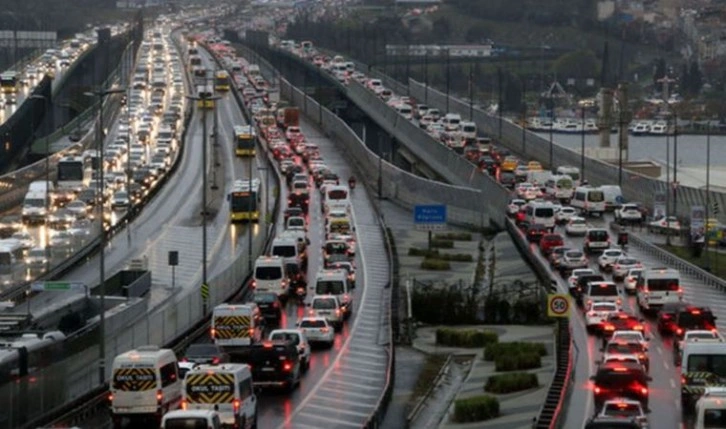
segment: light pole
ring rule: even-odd
[[[581,108],[581,148],[580,177],[584,177],[585,163],[585,108],[583,105]]]
[[[710,139],[710,119],[707,125],[706,152],[707,150],[706,159],[706,205],[705,214],[706,212],[705,229],[704,233],[705,235],[704,245],[706,253],[706,266],[710,269],[709,238],[709,229],[711,208],[710,197],[710,154],[711,150]]]
[[[203,138],[202,143],[203,147],[202,152],[202,177],[203,181],[202,202],[202,268],[202,284],[207,285],[207,185],[207,176],[206,172],[207,164],[208,137],[207,126],[207,118],[208,102],[212,101],[214,108],[216,103],[221,97],[211,95],[211,92],[201,91],[198,96],[187,95],[186,98],[195,102],[202,101],[202,126]],[[204,299],[203,306],[203,311],[206,313],[207,302]]]
[[[551,111],[551,115],[549,131],[549,167],[552,171],[554,169],[553,160],[553,130],[555,119],[555,110],[552,97],[552,93],[550,91],[549,98]]]
[[[49,239],[49,222],[48,222],[50,211],[50,162],[49,140],[47,134],[45,137],[45,162],[46,176],[45,174],[46,187],[44,201],[46,217],[46,224],[44,229],[45,251],[45,273],[48,273],[50,268]],[[50,102],[46,96],[38,94],[34,94],[27,98],[32,99],[40,99],[44,101],[45,105],[45,113],[49,112]],[[33,143],[35,139],[35,126],[31,131],[32,138],[31,139]]]
[[[108,88],[90,92],[85,92],[84,96],[94,97],[98,97],[99,115],[97,135],[97,143],[99,154],[100,166],[100,171],[97,177],[97,189],[101,196],[101,200],[97,203],[98,209],[98,217],[100,228],[100,248],[99,267],[100,281],[99,288],[100,298],[99,361],[99,384],[105,383],[105,370],[106,366],[105,359],[105,249],[106,235],[104,221],[104,206],[103,202],[104,188],[104,141],[105,133],[103,117],[103,102],[106,96],[121,93],[126,89],[116,88]]]

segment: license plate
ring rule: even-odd
[[[274,372],[275,370],[275,368],[273,367],[263,367],[262,370],[264,372]]]
[[[321,315],[327,315],[332,314],[328,311],[319,311],[318,314]]]

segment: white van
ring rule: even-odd
[[[706,387],[703,396],[696,402],[695,423],[692,429],[703,429],[717,427],[723,427],[726,423],[726,387]]]
[[[619,306],[622,304],[622,298],[616,284],[610,281],[595,281],[587,284],[587,288],[584,292],[582,300],[585,308],[588,308],[591,303],[598,302],[613,302]]]
[[[636,280],[636,295],[638,306],[642,312],[654,312],[661,308],[665,303],[676,303],[683,300],[683,292],[680,286],[680,275],[678,270],[664,267],[643,269]]]
[[[605,203],[605,210],[611,212],[618,208],[620,208],[625,201],[622,192],[621,187],[617,185],[603,185],[598,188],[603,192]]]
[[[726,342],[698,342],[692,341],[684,344],[680,370],[681,380],[681,403],[684,414],[689,414],[694,411],[697,403],[704,391],[704,384],[709,379],[704,379],[704,374],[717,380],[722,379],[726,376]]]
[[[526,204],[524,208],[525,220],[531,225],[542,225],[550,230],[554,230],[555,224],[555,208],[551,203],[545,202],[531,202]]]
[[[164,415],[161,425],[161,429],[221,429],[221,423],[218,415],[216,412],[208,410],[175,410]]]
[[[222,425],[239,428],[257,427],[256,403],[257,399],[254,392],[251,369],[247,364],[236,364],[229,363],[220,365],[199,365],[186,374],[183,385],[183,396],[182,409],[187,410],[208,410],[217,412]]]
[[[23,243],[19,239],[9,238],[0,240],[0,283],[7,285],[24,279],[25,269],[25,255]]]
[[[275,238],[272,243],[271,250],[271,255],[283,258],[284,263],[297,263],[301,268],[303,264],[302,256],[300,250],[297,239],[291,235],[282,235]]]
[[[326,185],[324,190],[323,207],[323,212],[326,213],[334,209],[348,210],[350,207],[349,188],[345,185]]]
[[[310,308],[309,315],[312,317],[319,317],[324,318],[332,325],[336,331],[340,331],[342,328],[344,317],[344,315],[339,301],[336,295],[315,295],[308,305]]]
[[[581,183],[581,178],[580,169],[576,167],[572,166],[561,166],[556,169],[555,173],[558,175],[566,175],[570,177],[577,186]]]
[[[574,193],[573,180],[567,175],[556,175],[549,178],[545,183],[545,193],[564,203],[569,203],[572,198]]]
[[[595,215],[602,216],[606,209],[604,193],[601,189],[592,187],[577,187],[570,203],[572,207],[580,210],[584,217]]]
[[[403,103],[399,104],[397,104],[394,108],[398,114],[402,116],[406,119],[408,120],[412,120],[413,116],[413,112],[411,106],[407,104]]]
[[[133,421],[153,419],[158,426],[164,414],[179,407],[182,397],[182,382],[179,376],[178,362],[173,350],[169,349],[162,349],[157,346],[142,346],[119,355],[113,361],[110,393],[111,411],[114,427],[121,427],[124,417]]]
[[[451,113],[447,113],[441,121],[445,128],[445,131],[459,131],[461,124],[461,117],[459,114]]]
[[[475,139],[477,135],[477,127],[474,122],[466,121],[461,121],[461,131],[463,139]]]
[[[254,289],[261,292],[275,292],[280,298],[288,296],[288,281],[285,275],[284,262],[282,258],[278,256],[261,256],[256,259],[252,285]]]
[[[261,340],[263,328],[263,319],[260,311],[255,303],[247,303],[245,304],[220,304],[214,307],[211,322],[211,336],[217,346],[226,347],[244,347]]]
[[[348,274],[345,270],[339,269],[326,269],[318,271],[315,281],[315,295],[333,295],[337,297],[340,303],[345,319],[349,318],[352,312],[353,302],[353,297],[351,291],[352,286],[349,282]]]

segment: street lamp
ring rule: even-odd
[[[106,233],[104,223],[104,205],[103,201],[104,189],[104,147],[105,131],[103,117],[103,102],[106,96],[125,92],[125,89],[119,88],[107,88],[89,92],[83,92],[85,96],[98,98],[99,114],[97,136],[97,143],[99,154],[99,173],[97,176],[97,192],[100,192],[101,197],[97,205],[98,216],[100,228],[100,256],[99,260],[100,282],[100,326],[99,333],[100,337],[99,346],[99,383],[105,383],[105,370],[106,366],[105,359],[105,255]]]
[[[48,136],[45,136],[45,157],[46,179],[46,188],[44,200],[46,219],[46,224],[44,229],[45,247],[45,259],[46,263],[45,270],[46,274],[50,271],[49,242],[49,222],[48,222],[50,211],[50,167],[49,163],[50,157],[49,144],[49,140]],[[30,99],[39,99],[44,101],[45,105],[45,113],[49,112],[50,102],[46,96],[38,94],[33,94],[27,98]],[[34,143],[35,137],[35,128],[33,125],[31,132],[32,137],[31,139]]]
[[[186,98],[195,102],[202,101],[202,110],[203,114],[202,121],[203,138],[202,165],[203,190],[202,195],[203,202],[202,213],[202,255],[203,259],[202,264],[202,284],[207,285],[207,177],[206,173],[207,159],[208,136],[207,127],[207,102],[211,101],[214,102],[222,97],[211,95],[211,92],[204,91],[200,91],[199,96],[187,95]],[[207,304],[205,299],[203,304],[205,313]]]

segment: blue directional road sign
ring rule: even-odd
[[[446,205],[416,205],[414,208],[414,224],[416,229],[429,231],[434,230],[442,230],[446,229],[447,217],[447,209]]]

